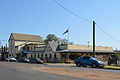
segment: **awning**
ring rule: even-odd
[[[35,53],[43,53],[43,51],[21,51],[22,54],[26,54]]]

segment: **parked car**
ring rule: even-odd
[[[2,58],[0,58],[0,61],[2,61]]]
[[[29,62],[34,63],[43,64],[43,61],[39,58],[33,58],[29,60],[31,61]]]
[[[84,66],[82,67],[92,66],[94,68],[100,67],[103,68],[104,67],[104,63],[101,61],[100,61],[93,57],[87,56],[82,56],[74,60],[74,62],[77,66],[78,67]]]
[[[16,61],[21,62],[29,63],[31,61],[27,58],[20,58]]]
[[[6,58],[6,61],[9,62],[16,62],[16,58],[12,57],[8,58]]]

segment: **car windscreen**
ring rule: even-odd
[[[92,57],[91,59],[94,60],[98,60],[96,58]]]
[[[34,58],[38,61],[40,61],[40,59],[38,58]]]
[[[30,59],[24,58],[24,60],[28,60]]]

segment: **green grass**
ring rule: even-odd
[[[116,70],[120,70],[120,66],[109,66],[107,65],[103,67],[103,69],[107,69]],[[88,66],[88,68],[93,68],[90,66]],[[75,66],[70,66],[73,67],[77,67]]]
[[[120,70],[120,66],[105,66],[104,69],[111,69]]]

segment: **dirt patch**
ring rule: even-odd
[[[82,78],[90,80],[120,80],[120,73],[112,72],[99,71],[95,70],[88,70],[84,69],[72,68],[56,67],[50,67],[46,65],[47,66],[39,66],[31,65],[17,64],[7,63],[3,65],[9,65],[7,66],[13,67],[27,69],[38,71],[50,73],[55,74],[64,75],[73,77]]]
[[[53,68],[49,67],[32,67],[33,70],[46,72],[50,73],[63,75],[70,76],[74,77],[87,79],[90,80],[120,80],[120,74],[118,73],[106,72],[96,71],[92,71],[88,70],[90,71],[83,70],[79,70],[79,71],[75,69],[71,70],[73,69],[62,68],[58,68],[54,67],[55,68],[51,67]]]

